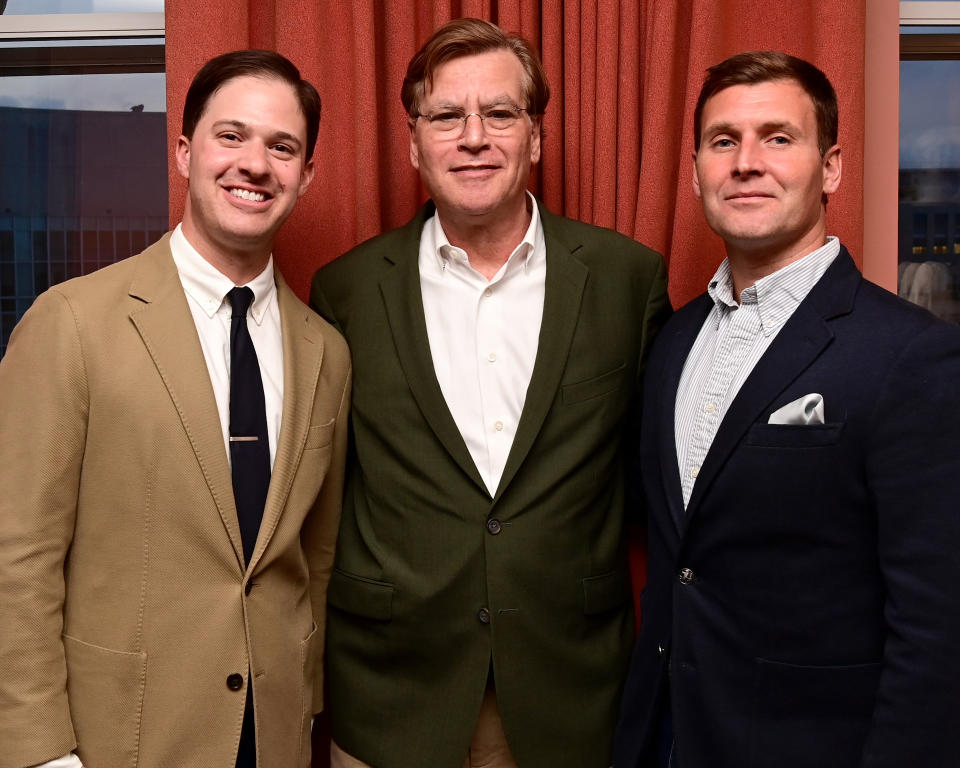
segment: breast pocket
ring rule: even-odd
[[[746,445],[777,448],[813,448],[833,445],[838,442],[845,426],[843,422],[834,423],[811,425],[792,425],[759,423],[752,426],[746,436]]]
[[[562,401],[565,406],[599,397],[617,390],[621,385],[626,367],[624,363],[616,368],[600,375],[589,379],[564,385],[561,388]]]
[[[307,435],[304,450],[311,450],[326,447],[332,443],[335,427],[336,419],[332,419],[328,422],[323,424],[310,426]]]

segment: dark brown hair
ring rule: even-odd
[[[794,81],[807,93],[813,102],[818,130],[818,145],[821,155],[838,142],[838,105],[835,90],[824,73],[809,62],[778,51],[752,51],[735,55],[709,68],[698,98],[694,115],[694,130],[695,150],[699,150],[702,128],[702,115],[706,102],[719,92],[735,85],[748,85],[781,80]]]
[[[306,161],[312,157],[318,135],[321,106],[320,97],[313,85],[301,78],[300,73],[295,65],[279,53],[265,50],[240,50],[222,54],[208,61],[195,76],[187,92],[182,121],[182,135],[192,139],[196,126],[203,114],[211,97],[231,79],[246,76],[277,79],[290,85],[294,90],[306,122]]]
[[[522,105],[531,116],[543,116],[549,99],[549,86],[538,55],[524,39],[506,33],[497,26],[487,21],[475,18],[464,18],[453,20],[439,27],[410,60],[401,90],[401,101],[410,118],[416,118],[427,86],[432,85],[433,77],[439,66],[455,58],[499,50],[511,51],[520,60],[524,71],[524,93],[527,104]]]

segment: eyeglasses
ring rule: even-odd
[[[484,109],[480,112],[465,113],[461,110],[453,109],[443,109],[427,114],[419,114],[415,117],[425,119],[430,130],[437,133],[442,134],[464,129],[469,117],[476,116],[480,119],[486,131],[496,133],[504,133],[510,130],[527,110],[522,108],[504,105],[500,105]]]

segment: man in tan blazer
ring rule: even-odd
[[[289,61],[269,51],[243,51],[223,55],[204,65],[189,90],[175,159],[189,191],[182,225],[143,252],[97,273],[56,286],[40,297],[12,334],[0,378],[0,768],[48,765],[96,768],[287,768],[309,764],[311,717],[322,708],[321,668],[326,592],[340,511],[350,377],[348,349],[341,336],[297,299],[272,264],[273,237],[311,181],[320,99]],[[271,472],[258,529],[240,531],[229,454],[231,324],[252,339],[261,376]],[[248,286],[254,298],[245,319],[230,318],[235,286]]]

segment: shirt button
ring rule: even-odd
[[[486,527],[489,533],[493,535],[497,535],[501,532],[502,528],[500,521],[494,518],[492,518],[487,520]]]
[[[699,467],[695,467],[690,470],[690,476],[694,479],[696,479],[699,473]]]
[[[483,624],[490,624],[490,615],[489,611],[485,608],[481,608],[478,612],[477,617],[479,621]]]
[[[496,361],[497,357],[496,353],[492,352],[490,352],[487,357],[487,359],[491,362],[492,362]]]
[[[499,432],[503,430],[504,426],[503,422],[501,421],[496,421],[494,425],[495,430]]]
[[[226,679],[226,686],[232,691],[239,691],[243,686],[243,676],[238,673],[232,673]]]
[[[704,411],[707,413],[713,413],[716,409],[715,403],[709,402],[704,406]]]
[[[493,292],[491,288],[487,288],[484,292],[483,296],[487,297],[491,297]]]

